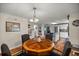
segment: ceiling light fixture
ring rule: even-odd
[[[56,22],[52,22],[51,24],[58,24]]]
[[[36,8],[34,6],[33,11],[33,17],[34,18],[30,19],[30,22],[36,23],[40,20],[36,17]]]

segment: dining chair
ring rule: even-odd
[[[10,50],[9,49],[7,45],[6,44],[2,44],[1,47],[1,52],[2,56],[11,56]]]
[[[66,41],[64,47],[63,51],[61,52],[57,50],[59,52],[63,54],[60,55],[54,52],[52,52],[52,55],[57,56],[69,56],[69,55],[71,51],[72,46],[70,41]],[[55,48],[55,50],[56,50],[56,49]]]
[[[71,51],[72,46],[70,41],[66,41],[65,44],[62,56],[69,56],[69,55]]]
[[[47,33],[45,36],[46,39],[50,39],[52,42],[52,34],[51,33]]]
[[[22,54],[24,52],[23,43],[29,39],[30,39],[29,34],[24,34],[21,36],[22,40]]]
[[[27,40],[29,39],[29,34],[23,34],[22,37],[22,43],[23,43]]]

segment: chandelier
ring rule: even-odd
[[[36,17],[36,8],[34,6],[33,11],[33,17],[34,18],[30,19],[30,22],[36,23],[40,20]]]

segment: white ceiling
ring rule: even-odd
[[[37,23],[43,23],[48,24],[52,22],[65,20],[67,15],[70,14],[79,13],[79,4],[76,3],[72,4],[74,3],[67,4],[69,3],[61,3],[63,4],[59,3],[0,3],[0,12],[3,13],[7,13],[13,15],[24,17],[28,19],[28,21],[31,17],[32,19],[33,11],[33,7],[36,7],[37,8],[36,12],[36,16],[41,20]]]

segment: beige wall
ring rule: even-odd
[[[28,24],[27,19],[26,19],[19,17],[8,15],[4,14],[0,14],[0,26],[1,24],[0,29],[0,46],[2,42],[3,43],[6,43],[9,47],[11,49],[20,45],[21,45],[21,35],[27,33],[28,33]],[[6,26],[5,22],[7,21],[11,22],[15,22],[20,23],[20,32],[8,32],[4,31],[6,30],[5,24]],[[16,19],[16,20],[15,21],[15,19]]]
[[[79,19],[79,14],[73,14],[75,15],[71,15],[69,22],[69,25],[70,29],[69,27],[70,36],[69,36],[71,41],[74,46],[78,46],[79,48],[79,27],[76,27],[72,25],[72,23],[75,19]]]

